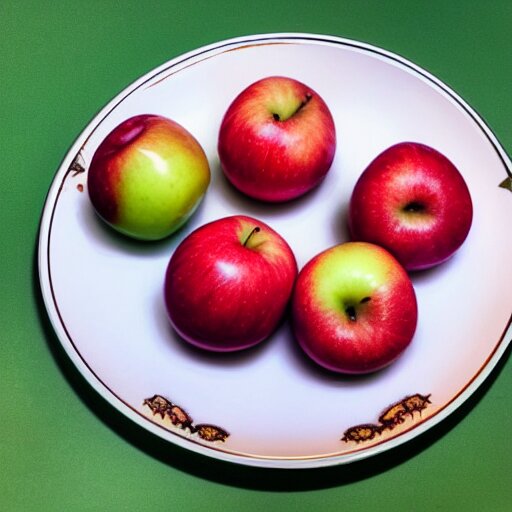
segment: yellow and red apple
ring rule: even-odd
[[[90,199],[99,216],[119,232],[138,239],[155,240],[168,236],[184,224],[198,206],[206,191],[210,181],[210,170],[207,158],[201,146],[191,133],[174,121],[163,116],[146,114],[133,117],[126,120],[109,133],[96,150],[89,167],[87,184]]]
[[[307,355],[321,366],[335,372],[350,374],[362,374],[379,370],[396,360],[412,341],[417,326],[417,303],[414,289],[406,271],[390,253],[377,245],[360,242],[349,242],[332,247],[317,255],[305,265],[298,275],[292,301],[293,329],[297,340]]]

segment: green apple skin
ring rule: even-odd
[[[406,271],[389,252],[377,245],[361,242],[348,242],[328,249],[315,257],[304,266],[297,279],[292,302],[293,327],[295,335],[301,347],[318,364],[332,371],[349,374],[360,374],[374,372],[394,362],[412,341],[417,325],[417,302],[414,288]]]
[[[119,232],[137,239],[150,241],[164,238],[176,231],[188,220],[200,203],[210,183],[210,170],[207,158],[199,142],[183,127],[174,121],[162,116],[144,114],[127,119],[114,129],[103,141],[94,154],[88,173],[88,191],[90,199],[99,216]]]

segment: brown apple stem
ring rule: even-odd
[[[260,231],[260,227],[256,226],[249,234],[243,243],[243,246],[246,247],[246,245],[252,236],[256,233]]]
[[[312,98],[312,94],[309,92],[307,92],[304,99],[293,113],[284,120],[291,118],[292,117],[300,111]],[[281,121],[281,116],[277,113],[273,113],[273,119],[276,121]]]
[[[305,98],[301,103],[297,109],[295,113],[295,114],[299,112],[312,98],[312,94],[309,92],[307,92]]]
[[[356,321],[357,317],[356,312],[356,310],[354,306],[347,306],[345,310],[348,316],[351,321]]]

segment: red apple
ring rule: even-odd
[[[350,202],[349,225],[353,239],[378,244],[388,249],[408,271],[428,268],[447,260],[465,241],[472,223],[472,202],[468,188],[461,174],[451,161],[435,149],[419,143],[405,142],[390,147],[374,159],[361,175],[354,188]]]
[[[183,225],[192,214],[204,196],[210,180],[210,168],[205,154],[199,143],[184,127],[165,117],[150,114],[135,116],[124,121],[106,136],[94,154],[88,172],[88,192],[93,206],[101,218],[121,233],[141,240],[154,240],[166,237]]]
[[[266,224],[256,219],[240,215],[220,219],[201,226],[184,239],[172,256],[166,271],[164,290],[165,303],[172,324],[181,337],[196,346],[209,350],[223,352],[241,350],[257,344],[269,336],[278,326],[289,300],[297,273],[297,266],[294,254],[284,239]]]
[[[411,342],[417,325],[417,304],[414,290],[407,272],[388,251],[376,245],[360,242],[349,242],[328,249],[315,257],[304,266],[297,279],[292,301],[293,329],[300,346],[318,364],[335,372],[351,374],[362,374],[378,370],[395,361]]]
[[[229,181],[242,192],[254,198],[271,202],[285,201],[301,196],[319,184],[330,169],[336,149],[336,136],[333,118],[324,100],[310,87],[292,78],[273,76],[257,81],[241,92],[229,107],[222,121],[218,141],[218,151],[222,168]]]

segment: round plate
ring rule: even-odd
[[[273,34],[238,38],[210,45],[174,59],[143,76],[111,101],[81,133],[57,172],[42,215],[39,246],[40,281],[46,307],[57,336],[73,363],[97,392],[134,422],[170,442],[211,457],[249,465],[290,468],[323,466],[350,462],[390,449],[426,431],[460,406],[487,377],[511,341],[512,269],[512,209],[510,160],[485,123],[456,93],[426,71],[400,57],[370,45],[334,37],[300,34]],[[400,359],[385,370],[365,377],[350,378],[325,372],[306,359],[294,341],[287,322],[261,346],[238,354],[210,354],[191,348],[176,336],[166,317],[162,295],[163,276],[172,251],[187,234],[205,222],[232,214],[248,214],[269,223],[289,241],[300,267],[321,250],[347,240],[346,210],[355,181],[370,161],[385,148],[404,140],[424,143],[441,151],[458,167],[468,184],[474,203],[474,223],[464,246],[447,262],[429,271],[411,274],[419,302],[419,325],[412,343]],[[121,237],[104,225],[94,214],[86,190],[87,169],[96,148],[109,131],[126,118],[141,113],[161,114],[179,122],[195,135],[206,151],[212,170],[212,182],[203,203],[186,226],[175,235],[159,243],[142,243]],[[230,187],[221,173],[216,150],[217,136],[223,114],[236,95],[252,82],[270,75],[289,75],[313,87],[329,105],[337,126],[338,150],[327,179],[312,193],[288,204],[268,205],[252,201]]]

